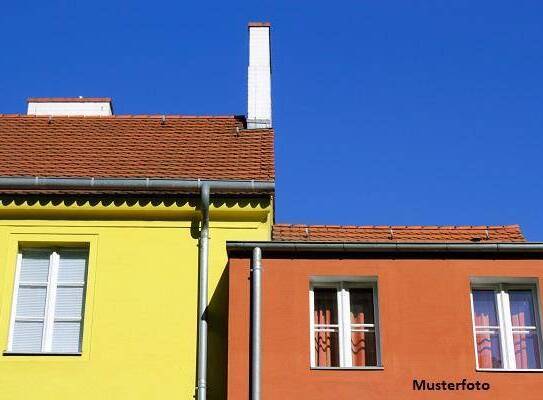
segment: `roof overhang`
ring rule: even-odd
[[[398,255],[408,255],[413,254],[441,256],[445,254],[498,255],[506,255],[510,256],[521,255],[543,256],[543,243],[539,242],[475,243],[433,242],[396,242],[392,243],[380,242],[290,242],[275,242],[271,241],[261,242],[250,242],[228,241],[227,246],[228,251],[245,253],[250,251],[256,247],[260,248],[264,254],[298,253],[331,254],[375,254]]]

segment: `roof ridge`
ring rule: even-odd
[[[519,225],[494,225],[458,226],[454,225],[434,226],[422,226],[418,225],[404,226],[396,226],[392,225],[380,226],[371,225],[365,226],[285,224],[274,224],[272,234],[273,240],[280,241],[315,241],[338,242],[373,242],[377,241],[396,242],[436,241],[457,242],[524,242],[525,238]]]
[[[273,225],[279,228],[283,227],[288,228],[323,228],[346,229],[406,229],[426,230],[445,229],[508,229],[506,228],[515,229],[520,229],[520,224],[502,225],[355,225],[341,225],[313,224],[315,225],[302,224],[277,223]]]
[[[47,119],[51,118],[56,119],[62,118],[71,119],[119,119],[154,118],[159,119],[163,117],[167,118],[184,119],[240,119],[241,117],[237,115],[195,115],[173,114],[127,114],[105,115],[104,116],[98,115],[55,115],[51,116],[47,115],[37,115],[19,114],[15,113],[13,114],[0,114],[0,118],[42,118]]]

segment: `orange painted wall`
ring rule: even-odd
[[[543,399],[543,372],[476,372],[471,320],[470,291],[470,278],[478,276],[507,277],[531,277],[543,280],[543,260],[505,260],[351,259],[336,260],[314,259],[269,259],[263,258],[263,349],[262,400],[306,399],[310,400],[351,399],[506,399]],[[308,293],[311,276],[378,276],[382,361],[384,369],[379,371],[349,370],[310,370],[309,302]],[[249,396],[249,355],[250,259],[230,259],[229,272],[229,313],[228,390],[229,400],[247,400]],[[411,389],[414,378],[430,381],[459,381],[463,379],[491,383],[490,391],[457,392],[443,391],[418,392]],[[539,300],[543,298],[540,289]]]

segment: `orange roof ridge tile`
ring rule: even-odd
[[[144,118],[142,119],[154,118],[159,119],[163,117],[169,118],[188,119],[242,119],[242,117],[237,115],[196,115],[174,114],[126,114],[104,115],[56,115],[52,116],[46,115],[37,115],[19,114],[13,113],[15,114],[0,114],[0,117],[5,118],[34,118],[38,119],[41,118],[48,119],[51,117],[55,119],[112,119],[135,118]],[[263,128],[259,129],[251,129],[251,131],[264,130],[270,130],[270,128]]]
[[[289,223],[276,223],[275,226],[282,227],[307,227],[311,228],[320,227],[330,228],[353,229],[369,228],[376,229],[387,229],[391,228],[398,229],[494,229],[515,228],[519,228],[520,224],[502,225],[353,225],[319,224],[312,225],[310,224],[303,224],[297,223],[293,224]]]
[[[455,226],[451,225],[437,226],[353,226],[328,225],[274,224],[272,234],[273,241],[313,241],[336,242],[468,242],[524,242],[525,240],[519,225],[497,226]]]

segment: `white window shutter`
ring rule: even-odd
[[[38,283],[47,284],[48,280],[50,256],[50,252],[48,251],[31,250],[31,251],[24,251],[20,268],[20,275],[19,279],[20,283],[27,283],[25,284]]]
[[[83,287],[63,287],[59,285],[57,289],[56,298],[55,319],[61,319],[65,318],[72,319],[81,319],[84,289]]]
[[[52,349],[53,352],[66,352],[70,353],[79,352],[80,350],[81,322],[54,322]]]
[[[22,284],[19,286],[18,301],[16,312],[16,316],[18,319],[31,318],[38,318],[43,320],[44,316],[45,306],[46,301],[47,287],[27,287]]]
[[[45,313],[48,279],[49,275],[50,251],[35,251],[33,250],[24,252],[19,261],[20,262],[17,280],[16,295],[16,300],[11,338],[11,350],[18,352],[39,352],[42,348],[42,343]]]
[[[9,344],[9,350],[15,352],[41,352],[76,353],[81,351],[81,341],[87,265],[87,251],[78,249],[67,249],[57,252],[49,250],[23,250],[18,259],[18,268],[14,293],[14,302]]]
[[[42,339],[44,322],[15,321],[13,329],[12,349],[11,350],[15,352],[40,352],[42,347]]]
[[[81,351],[81,341],[82,321],[87,261],[87,252],[76,250],[59,251],[58,278],[56,292],[56,301],[54,318],[52,348],[51,351],[56,352],[77,352]]]
[[[60,283],[84,283],[86,275],[87,253],[86,251],[70,250],[59,252],[60,256],[59,266],[58,281]]]

